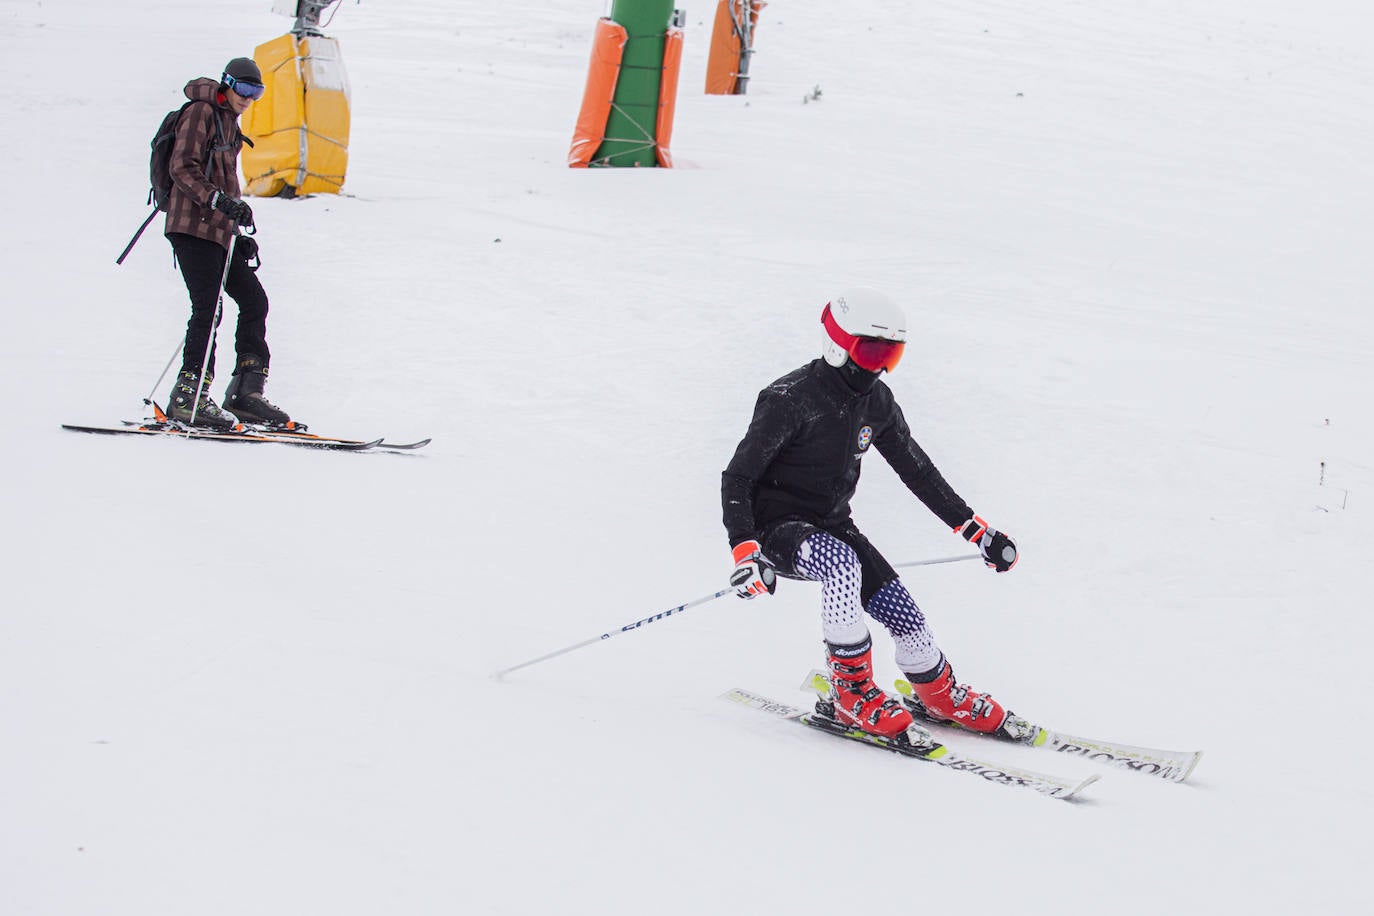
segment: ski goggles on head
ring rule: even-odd
[[[223,81],[226,86],[240,96],[250,100],[260,99],[265,93],[265,86],[258,84],[237,79],[226,73],[223,77]]]
[[[904,352],[905,345],[904,341],[898,341],[852,335],[843,330],[833,316],[829,304],[822,313],[822,323],[832,341],[845,350],[856,365],[869,372],[892,371],[898,365]]]

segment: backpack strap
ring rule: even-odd
[[[204,177],[209,183],[214,154],[231,149],[233,147],[225,141],[222,122],[218,108],[208,101],[200,99],[187,102],[183,109],[183,113],[190,107],[198,102],[210,105],[215,136],[215,142],[211,144],[206,155]]]
[[[152,210],[126,246],[116,261],[116,265],[121,265],[148,226],[160,211],[154,206]]]
[[[231,147],[225,140],[223,129],[222,119],[220,116],[219,109],[215,108],[213,111],[215,133],[217,142],[212,148],[211,152],[224,151]]]

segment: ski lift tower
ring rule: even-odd
[[[277,0],[272,10],[278,14],[296,17],[291,32],[299,37],[310,35],[315,36],[323,36],[320,26],[320,18],[323,11],[338,0]]]
[[[290,32],[255,48],[254,57],[263,73],[267,93],[241,118],[241,128],[254,145],[244,150],[240,159],[247,193],[256,196],[301,197],[321,193],[338,194],[342,187],[347,165],[350,124],[350,91],[337,40],[323,34],[320,14],[339,0],[276,0],[272,11],[295,18]]]

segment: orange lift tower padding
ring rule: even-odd
[[[718,0],[708,59],[705,86],[705,94],[746,94],[750,61],[753,51],[753,38],[760,12],[766,4],[763,0]]]
[[[604,139],[606,124],[614,96],[624,49],[628,36],[624,27],[608,18],[598,20],[595,32],[587,82],[568,157],[569,167],[586,167]]]
[[[656,157],[660,167],[672,168],[672,160],[670,146],[680,65],[684,43],[684,30],[677,27],[671,27],[666,31],[662,75],[660,85],[660,100],[655,133],[656,139]]]

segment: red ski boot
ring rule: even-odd
[[[907,678],[920,706],[917,712],[935,722],[948,722],[978,733],[997,734],[1009,717],[1004,707],[989,695],[976,692],[956,682],[950,664],[942,657],[940,665],[933,674],[913,675],[908,673]]]
[[[843,647],[826,642],[832,695],[835,717],[841,723],[881,737],[892,738],[904,733],[915,721],[899,701],[885,694],[873,681],[871,657],[872,645],[871,638],[866,637],[860,644]]]

